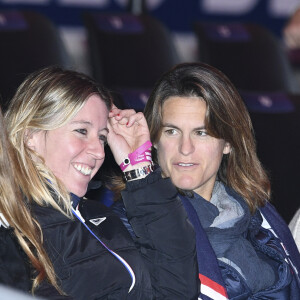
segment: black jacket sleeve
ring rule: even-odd
[[[26,292],[30,292],[32,283],[31,284],[30,271],[30,266],[26,255],[17,241],[12,228],[7,229],[0,226],[0,283],[14,288]]]
[[[169,179],[162,179],[159,169],[143,179],[132,181],[127,183],[126,188],[122,193],[123,200],[126,208],[128,219],[135,233],[137,246],[150,273],[152,285],[154,291],[155,299],[197,299],[199,291],[198,269],[196,259],[196,252],[194,231],[180,200],[177,196],[177,191]]]

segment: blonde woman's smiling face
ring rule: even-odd
[[[44,158],[45,163],[50,169],[63,183],[68,191],[80,197],[86,193],[87,187],[89,182],[99,169],[105,159],[104,148],[108,131],[107,126],[108,110],[105,104],[98,95],[91,95],[80,110],[68,123],[61,127],[53,130],[34,133],[30,140],[30,147],[37,152],[40,156]]]
[[[162,115],[162,124],[163,124],[161,136],[159,142],[155,146],[157,150],[158,160],[163,172],[164,176],[170,177],[173,183],[178,187],[185,190],[193,190],[207,200],[210,200],[212,191],[222,158],[223,154],[229,153],[231,147],[224,140],[215,138],[208,135],[205,126],[206,103],[201,98],[195,97],[171,97],[163,104]]]

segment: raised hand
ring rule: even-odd
[[[116,161],[120,165],[123,160],[128,156],[128,154],[133,152],[147,141],[151,140],[150,139],[150,135],[146,120],[142,112],[137,113],[131,109],[125,110],[121,110],[115,107],[114,106],[109,114],[108,125],[109,132],[108,137],[108,143]],[[136,165],[139,167],[147,164],[148,163],[141,163]],[[134,168],[132,166],[129,166],[127,170]]]

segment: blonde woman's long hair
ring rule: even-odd
[[[0,211],[13,230],[18,242],[28,257],[32,265],[37,271],[38,274],[32,285],[32,292],[35,289],[39,281],[46,276],[47,276],[50,282],[59,290],[59,288],[56,282],[54,271],[46,253],[42,246],[42,239],[39,226],[31,216],[30,212],[23,199],[17,184],[20,178],[21,171],[19,166],[12,146],[7,138],[6,131],[3,120],[2,114],[0,111]]]
[[[18,185],[28,205],[33,202],[39,205],[52,207],[72,219],[70,196],[64,185],[45,164],[43,158],[27,146],[27,141],[31,134],[41,131],[50,131],[65,125],[77,114],[91,95],[96,94],[103,100],[110,111],[112,101],[110,93],[106,89],[84,74],[69,70],[64,70],[58,67],[47,67],[28,76],[18,89],[10,104],[5,117],[9,139],[15,151],[15,159],[19,169],[17,180]],[[38,222],[31,216],[30,211],[25,204],[26,222],[19,229],[20,235],[24,235],[23,249],[27,248],[27,254],[38,273],[33,285],[33,291],[45,277],[59,290],[53,267],[42,245],[43,241],[42,232]],[[37,238],[29,237],[29,230],[33,226],[38,233]],[[34,256],[33,251],[29,252],[31,245],[37,250],[37,256]],[[20,210],[16,207],[12,211],[17,216]],[[35,259],[33,262],[32,255]]]

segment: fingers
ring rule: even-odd
[[[137,123],[143,125],[147,124],[146,123],[143,113],[140,112],[136,113],[136,111],[132,109],[121,110],[114,106],[112,110],[110,111],[109,116],[111,124],[113,124],[118,123],[122,125],[127,125],[125,126],[130,127],[133,125]]]
[[[126,117],[127,118],[131,116],[132,115],[136,114],[136,111],[132,109],[126,109],[122,110],[117,108],[117,107],[114,106],[110,112],[109,115],[111,117],[117,117],[119,119]]]
[[[113,104],[111,109],[109,113],[109,117],[113,117],[120,113],[121,110],[119,109]]]
[[[132,126],[135,124],[141,125],[145,125],[146,123],[146,121],[143,113],[139,112],[140,113],[137,113],[133,115],[132,115],[128,118],[127,127],[131,127]]]

